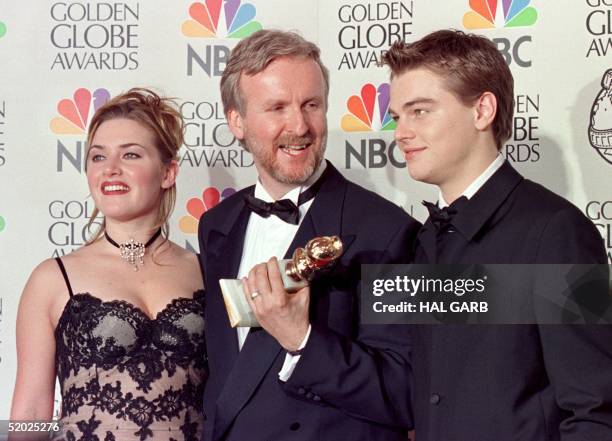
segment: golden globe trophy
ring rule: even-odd
[[[283,284],[288,293],[294,293],[308,285],[318,271],[328,268],[343,253],[343,244],[338,236],[325,236],[311,239],[304,248],[299,248],[294,251],[292,258],[278,261],[280,271]],[[231,327],[259,327],[258,322],[246,299],[241,280],[231,279],[220,279],[219,282],[230,321]]]

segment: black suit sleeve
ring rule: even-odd
[[[543,325],[539,327],[545,366],[554,391],[557,403],[564,415],[559,430],[563,441],[606,441],[612,439],[612,326],[608,325]],[[602,239],[594,225],[573,207],[558,212],[551,218],[542,235],[537,258],[538,263],[606,263],[607,259]]]
[[[207,231],[206,224],[208,219],[204,216],[200,218],[198,225],[198,240],[199,252],[198,256],[202,275],[202,278],[204,282],[204,288],[205,292],[208,284],[207,277],[205,273],[207,253],[206,252],[206,237],[205,232]]]
[[[362,325],[356,322],[356,337],[352,339],[335,332],[325,325],[313,325],[310,336],[300,360],[290,378],[283,386],[287,394],[327,406],[333,406],[354,417],[377,423],[399,427],[412,427],[412,415],[410,407],[410,383],[412,375],[409,360],[410,348],[408,327],[400,325]],[[402,227],[392,238],[386,246],[386,251],[374,256],[356,258],[353,264],[359,268],[361,264],[374,263],[406,263],[419,226],[416,221]],[[359,302],[359,285],[351,292],[335,289],[329,297],[347,295],[353,296],[355,302]],[[357,307],[357,322],[359,312]]]

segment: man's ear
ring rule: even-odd
[[[497,100],[494,94],[490,92],[484,92],[477,100],[475,104],[475,126],[477,130],[484,131],[488,129],[493,124],[497,111]]]
[[[244,126],[242,117],[237,109],[232,109],[228,111],[226,116],[230,130],[237,139],[240,140],[244,139]]]

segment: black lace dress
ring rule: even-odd
[[[70,298],[60,318],[55,332],[56,348],[56,367],[62,394],[60,430],[54,440],[118,441],[145,440],[191,441],[200,439],[203,429],[202,395],[207,372],[205,359],[203,292],[199,290],[192,298],[178,298],[169,303],[154,319],[150,319],[142,310],[125,301],[103,301],[88,293],[73,294],[61,260],[56,259],[67,283]]]

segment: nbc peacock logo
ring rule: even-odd
[[[183,216],[179,219],[179,228],[183,233],[190,234],[195,234],[198,230],[198,223],[201,216],[207,211],[214,207],[221,201],[235,193],[235,189],[230,187],[226,188],[220,192],[216,187],[208,187],[203,190],[202,198],[195,197],[191,198],[187,201],[186,208],[188,214]]]
[[[6,222],[4,217],[0,215],[0,233],[4,230],[6,226]]]
[[[255,6],[249,3],[242,3],[241,0],[208,0],[204,2],[194,2],[189,9],[189,14],[190,18],[182,23],[181,29],[183,34],[188,37],[205,38],[235,38],[240,39],[248,36],[262,28],[261,23],[255,21],[256,11]],[[220,20],[223,14],[225,20]]]
[[[341,129],[345,132],[391,131],[395,129],[396,124],[389,114],[390,90],[390,85],[384,82],[377,87],[370,83],[366,83],[362,87],[359,95],[353,95],[348,98],[347,103],[347,108],[348,112],[341,118]],[[377,107],[378,112],[374,113]]]
[[[463,24],[466,29],[483,29],[505,27],[505,28],[516,27],[525,27],[534,25],[538,17],[538,12],[534,7],[530,6],[531,0],[470,0],[469,3],[471,10],[464,14],[463,19]]]
[[[5,23],[0,21],[0,38],[4,37],[7,31],[7,27]]]
[[[68,98],[61,99],[58,103],[57,107],[57,111],[59,115],[53,118],[50,123],[51,131],[56,134],[67,135],[80,135],[85,134],[90,117],[100,107],[110,99],[110,94],[108,90],[103,88],[98,88],[92,92],[85,88],[79,88],[74,93],[72,99]]]

